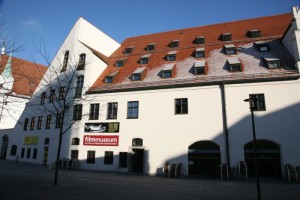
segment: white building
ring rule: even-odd
[[[250,176],[254,175],[252,123],[249,105],[243,99],[258,98],[254,108],[256,133],[260,172],[261,176],[281,177],[285,175],[284,165],[288,163],[300,166],[299,125],[300,106],[299,81],[299,16],[297,8],[293,8],[293,14],[285,14],[172,31],[128,38],[120,45],[83,19],[78,20],[62,45],[29,104],[20,119],[25,125],[16,126],[8,144],[14,151],[8,152],[7,159],[15,160],[18,155],[20,161],[48,164],[55,163],[60,126],[60,116],[52,105],[59,106],[64,99],[68,99],[72,105],[66,113],[63,129],[74,123],[63,136],[60,157],[78,159],[82,169],[140,173],[161,174],[164,163],[182,163],[184,175],[215,175],[221,162],[235,168],[240,160],[246,162]],[[71,84],[62,80],[75,76]],[[59,99],[63,91],[66,98]],[[64,93],[69,88],[75,92]]]

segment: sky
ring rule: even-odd
[[[0,0],[1,9],[0,14],[4,22],[5,28],[5,38],[16,46],[13,56],[34,62],[47,65],[47,61],[42,55],[46,54],[47,59],[51,61],[67,36],[73,26],[78,19],[82,17],[106,34],[121,44],[126,38],[136,36],[167,31],[213,24],[259,17],[275,15],[291,12],[291,6],[300,6],[300,0],[210,0],[206,1],[196,0],[83,0]],[[4,41],[0,41],[1,46]]]

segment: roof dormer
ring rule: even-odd
[[[171,48],[175,48],[179,47],[179,40],[174,40],[170,42],[169,47]]]
[[[281,65],[280,59],[277,58],[273,56],[264,56],[263,58],[267,65],[267,68],[270,69],[278,69],[282,66]]]
[[[118,73],[118,71],[115,71],[111,73],[105,77],[105,81],[104,79],[105,84],[112,83],[113,83],[113,81]]]
[[[124,52],[122,53],[127,54],[133,53],[132,52],[134,48],[134,46],[130,46],[132,47],[125,48]]]
[[[253,38],[257,38],[261,37],[261,31],[256,29],[252,29],[254,30],[248,30],[247,35],[248,37]]]
[[[231,55],[236,54],[236,46],[233,44],[229,44],[231,45],[224,45],[225,53],[227,55]]]
[[[194,63],[193,70],[193,74],[196,75],[202,75],[206,74],[206,70],[205,65],[206,67],[206,61],[204,60],[198,60]]]
[[[241,72],[243,71],[242,67],[242,63],[240,61],[238,57],[231,57],[233,58],[228,58],[227,63],[228,61],[229,67],[230,72]]]
[[[255,44],[257,48],[260,52],[265,52],[270,51],[270,49],[269,42],[267,41],[257,41],[259,42],[255,42]]]
[[[148,64],[149,60],[149,57],[152,55],[150,54],[146,54],[142,56],[139,61],[140,64]]]
[[[164,69],[162,69],[160,74],[161,78],[172,78],[174,76],[175,72],[175,64],[173,63],[168,63],[170,64],[165,64],[163,68]]]
[[[220,39],[223,41],[232,41],[232,34],[230,33],[223,33],[222,35],[221,33]]]
[[[169,61],[175,61],[176,59],[176,55],[177,51],[170,51],[166,56],[166,60]]]
[[[131,78],[132,81],[138,81],[143,80],[144,75],[146,70],[145,71],[146,67],[141,67],[139,68],[138,68],[132,73]]]
[[[204,47],[202,48],[197,48],[194,53],[195,58],[204,58],[205,56],[205,48]]]
[[[205,37],[203,36],[199,36],[195,38],[194,43],[197,44],[205,44]]]
[[[147,45],[146,50],[147,51],[151,51],[155,50],[156,43],[151,43]]]

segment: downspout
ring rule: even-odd
[[[229,136],[227,124],[227,118],[226,101],[225,88],[225,84],[223,83],[220,84],[221,94],[222,110],[223,128],[225,139],[226,157],[227,164],[230,169],[230,161],[229,144]]]

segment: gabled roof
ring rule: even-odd
[[[12,58],[12,67],[11,65],[12,74],[14,81],[12,91],[13,92],[18,95],[32,96],[32,95],[47,69],[47,67],[43,65],[27,61],[19,58],[13,57]],[[7,55],[1,55],[0,66],[0,74],[2,73],[6,65],[9,58],[9,56]]]
[[[280,15],[237,21],[219,24],[190,28],[159,33],[127,38],[121,45],[109,58],[109,63],[107,67],[88,92],[93,93],[109,91],[132,90],[139,88],[157,87],[161,87],[179,84],[181,85],[195,83],[199,84],[204,83],[214,83],[218,80],[224,81],[245,80],[249,77],[254,80],[268,79],[270,77],[295,77],[299,78],[294,66],[294,61],[292,57],[280,41],[281,37],[285,32],[292,20],[292,14],[284,14]],[[272,50],[271,54],[281,59],[282,69],[269,71],[264,65],[263,58],[264,52],[259,52],[254,44],[256,41],[269,41]],[[146,48],[149,43],[156,43],[155,50],[151,51],[151,55],[147,65],[147,72],[143,80],[139,82],[132,82],[129,77],[136,69],[140,67],[139,60],[142,56],[149,53]],[[205,76],[200,77],[189,72],[199,58],[194,58],[194,51],[199,48],[205,48],[205,58],[208,70]],[[244,67],[243,72],[236,73],[232,74],[226,67],[228,58],[233,57],[237,57]],[[159,72],[169,63],[174,63],[176,66],[176,75],[167,81],[158,76]],[[113,71],[119,71],[112,84],[105,85],[104,78]],[[237,55],[225,55],[223,51],[224,45],[236,47],[237,51]],[[261,37],[257,38],[251,38],[248,34],[249,30],[261,30]],[[232,37],[232,41],[223,41],[219,36],[225,33],[231,33]],[[176,61],[168,61],[164,58],[173,51],[176,52]],[[114,67],[115,62],[121,59],[126,59],[124,66],[119,68]],[[180,40],[180,46],[175,48],[170,48],[169,43],[174,40]],[[200,35],[205,38],[205,44],[195,44],[195,39]],[[133,51],[129,54],[124,54],[124,49],[134,46]]]

